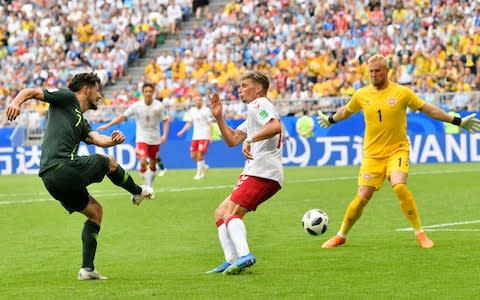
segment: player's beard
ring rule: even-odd
[[[87,102],[89,103],[89,109],[93,110],[97,110],[98,109],[97,102],[99,100],[94,100],[96,99],[92,97],[92,100]]]
[[[386,80],[385,79],[381,79],[377,78],[372,80],[373,85],[378,89],[383,88],[386,82]]]

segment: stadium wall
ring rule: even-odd
[[[284,147],[283,160],[285,166],[314,166],[333,165],[342,166],[359,164],[361,160],[364,123],[361,115],[354,115],[353,117],[328,129],[319,128],[316,124],[315,131],[315,137],[307,139],[298,137],[295,132],[295,117],[287,117],[282,120],[290,134],[290,138],[286,139]],[[434,121],[422,114],[410,114],[408,118],[408,132],[411,143],[410,163],[480,162],[480,134],[471,135],[465,132],[454,135],[445,135],[443,123]],[[8,138],[13,128],[0,128],[0,174],[34,174],[38,172],[41,153],[41,146],[12,147]],[[180,139],[175,135],[182,127],[184,123],[175,121],[171,124],[167,143],[161,146],[161,156],[167,168],[171,169],[184,168],[196,168],[195,163],[190,159],[189,148],[192,130]],[[108,149],[82,144],[79,149],[79,154],[103,153],[112,155],[127,169],[138,169],[138,161],[135,156],[135,125],[133,121],[128,121],[114,128],[122,130],[127,138],[125,143]],[[223,141],[214,141],[209,146],[209,151],[206,157],[207,164],[213,168],[236,167],[243,167],[245,160],[241,154],[240,147],[228,148]],[[241,121],[230,121],[231,126],[236,127]],[[100,124],[92,124],[95,129]]]

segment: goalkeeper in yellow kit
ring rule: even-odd
[[[406,109],[418,110],[426,114],[431,118],[461,126],[472,133],[480,131],[480,121],[474,113],[462,119],[462,118],[452,116],[433,105],[423,101],[410,89],[389,80],[387,62],[384,56],[377,54],[368,59],[367,65],[370,78],[370,84],[358,90],[347,104],[339,109],[333,116],[327,116],[320,111],[318,121],[321,126],[326,128],[349,117],[354,113],[363,110],[365,122],[365,129],[363,149],[363,158],[358,178],[358,192],[346,210],[341,227],[338,233],[323,244],[321,248],[333,248],[344,244],[346,240],[346,235],[361,215],[364,208],[372,197],[374,192],[380,189],[385,179],[388,178],[395,193],[400,202],[401,209],[414,229],[417,240],[422,248],[431,248],[434,244],[427,236],[422,229],[420,219],[417,211],[415,199],[406,184],[408,175],[409,163],[409,150],[410,146],[407,135]]]

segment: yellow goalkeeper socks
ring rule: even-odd
[[[355,196],[355,197],[349,205],[345,214],[344,217],[339,233],[340,236],[345,237],[346,235],[361,215],[365,206],[367,205],[368,201],[368,200],[358,195]]]
[[[396,184],[393,188],[393,190],[396,194],[400,202],[400,206],[404,214],[410,222],[416,233],[421,231],[421,223],[417,211],[415,198],[413,196],[406,185],[407,184]]]

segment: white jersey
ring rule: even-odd
[[[283,128],[282,133],[261,141],[251,143],[251,152],[253,160],[248,159],[242,174],[275,180],[282,186],[284,177],[282,159],[283,135]],[[248,135],[246,136],[253,136],[263,128],[265,124],[272,119],[276,119],[280,120],[279,115],[275,112],[273,104],[266,98],[262,97],[250,102],[247,106],[248,111],[246,120],[236,128]]]
[[[211,130],[210,126],[213,118],[209,109],[203,106],[199,109],[196,107],[191,107],[187,115],[186,121],[192,122],[193,128],[193,133],[192,140],[206,140],[210,139],[211,135]]]
[[[136,120],[136,142],[141,142],[145,143],[149,145],[157,145],[161,143],[160,128],[160,121],[168,119],[164,106],[159,100],[154,100],[150,105],[146,105],[144,101],[140,99],[140,101],[134,103],[124,112],[124,116],[129,117],[134,116]]]

